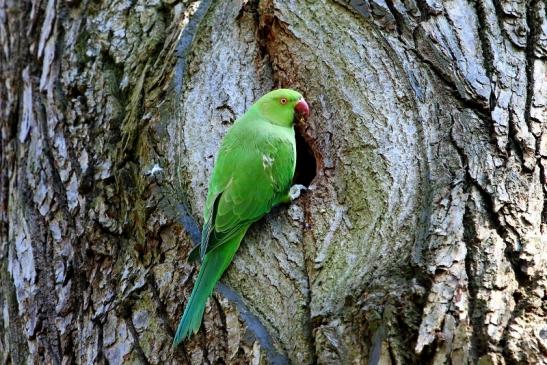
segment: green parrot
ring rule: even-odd
[[[296,199],[305,187],[301,185],[291,186],[296,164],[296,147],[293,123],[296,117],[305,118],[309,113],[308,105],[300,93],[290,89],[277,89],[263,96],[249,108],[247,112],[237,119],[223,139],[210,180],[204,214],[204,223],[200,245],[196,246],[189,256],[190,261],[201,257],[202,263],[195,284],[176,332],[173,344],[177,345],[200,328],[206,303],[217,282],[231,262],[239,246],[249,227],[270,211],[276,205]]]

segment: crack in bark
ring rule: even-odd
[[[501,2],[496,0],[493,0],[492,2],[494,6],[496,18],[498,23],[498,26],[500,30],[503,40],[503,41],[507,41],[511,42],[511,38],[504,26],[504,13]]]
[[[534,283],[519,267],[519,256],[515,257],[508,240],[509,235],[519,236],[518,232],[509,225],[502,223],[499,216],[500,212],[495,212],[493,198],[480,183],[471,176],[466,153],[458,144],[451,133],[451,143],[455,148],[464,163],[466,182],[467,186],[475,188],[481,200],[482,207],[486,213],[490,226],[503,241],[505,245],[504,257],[511,266],[518,288],[513,294],[515,302],[515,307],[511,312],[510,318],[502,329],[501,339],[499,344],[502,348],[502,352],[507,355],[508,363],[516,363],[509,355],[507,345],[511,322],[526,311],[527,300],[519,300],[521,290],[532,292],[531,288]],[[464,216],[464,238],[469,251],[465,258],[466,272],[468,276],[470,319],[473,329],[471,333],[473,340],[469,343],[473,346],[470,354],[476,361],[493,350],[489,348],[491,344],[491,336],[485,332],[484,323],[486,307],[482,300],[477,299],[478,289],[476,283],[477,278],[473,274],[471,263],[478,262],[474,253],[481,249],[480,245],[475,248],[473,241],[482,242],[475,232],[469,229],[473,227],[467,204]],[[514,148],[516,143],[513,139],[510,139]],[[513,129],[509,133],[510,138],[513,133]]]
[[[496,106],[496,101],[495,90],[493,82],[493,75],[498,74],[497,68],[494,62],[495,57],[494,52],[489,41],[489,36],[487,32],[490,28],[490,24],[486,22],[487,11],[484,0],[477,0],[475,3],[475,10],[478,22],[477,29],[483,56],[483,65],[491,84],[491,89],[489,101],[490,116]],[[489,121],[491,138],[496,136],[495,126],[492,116]],[[511,138],[511,132],[508,132],[508,138]],[[499,149],[497,143],[494,143],[495,146]],[[499,152],[507,153],[507,151],[501,151]]]
[[[26,179],[21,186],[22,193],[21,197],[28,216],[34,218],[35,225],[29,228],[32,241],[32,250],[36,252],[35,259],[37,281],[42,282],[35,295],[35,300],[41,304],[37,313],[35,332],[28,338],[38,340],[38,346],[43,346],[50,357],[49,361],[61,365],[62,353],[60,336],[55,325],[52,321],[56,316],[55,304],[59,298],[55,298],[55,290],[53,266],[50,261],[53,257],[53,246],[50,242],[50,235],[48,234],[46,217],[39,213],[39,207],[34,204],[32,197],[32,190]],[[60,186],[60,178],[56,173],[53,156],[51,154],[51,148],[47,140],[47,120],[44,114],[42,103],[33,103],[33,106],[39,105],[36,115],[36,120],[40,129],[38,137],[42,140],[35,143],[44,143],[44,150],[48,166],[42,166],[42,170],[45,170],[45,174],[53,180],[52,182],[56,188],[53,194],[61,200],[60,206],[62,206],[63,198],[59,192]],[[19,171],[23,171],[27,165],[24,164]]]
[[[309,255],[306,255],[305,260],[306,279],[307,285],[306,309],[308,320],[308,327],[307,325],[308,332],[308,336],[310,340],[310,353],[312,357],[312,364],[317,364],[318,356],[316,350],[315,325],[312,316],[311,307],[313,298],[312,293],[312,288],[310,278],[310,273],[314,266],[313,258],[309,257]]]
[[[398,12],[393,3],[393,0],[385,0],[388,8],[394,18],[397,32],[399,36],[400,37],[403,33],[403,28],[404,30],[406,24],[405,23],[404,19],[400,13]]]
[[[479,311],[480,316],[476,315],[476,311],[479,307],[478,295],[478,291],[476,283],[476,278],[473,274],[472,266],[475,250],[475,246],[473,242],[477,237],[476,231],[470,231],[473,226],[473,222],[469,208],[468,202],[466,202],[463,220],[465,228],[463,237],[465,244],[468,249],[468,253],[465,257],[465,268],[468,279],[467,285],[469,293],[469,301],[468,308],[469,317],[473,330],[471,331],[470,352],[470,357],[476,360],[483,354],[486,353],[487,342],[483,332],[484,326],[484,316],[482,311]],[[465,180],[469,180],[468,174]]]
[[[150,289],[151,289],[152,295],[156,302],[156,313],[160,319],[164,328],[169,335],[169,336],[174,338],[175,331],[170,325],[169,316],[167,312],[166,307],[161,298],[156,279],[153,273],[150,271],[146,277],[147,283]],[[191,363],[184,341],[175,348],[173,348],[173,352],[181,356],[183,360],[187,363]]]
[[[97,329],[97,355],[96,360],[99,365],[106,365],[107,361],[104,355],[104,327],[101,321],[97,321],[96,323]]]
[[[177,204],[176,209],[178,213],[179,222],[184,228],[186,232],[189,236],[195,246],[199,245],[201,240],[201,230],[197,222],[192,215],[189,210],[186,204],[182,203]]]
[[[139,336],[134,325],[131,314],[129,312],[125,319],[126,326],[128,327],[130,333],[131,333],[133,340],[133,347],[136,352],[137,356],[143,365],[150,365],[150,363],[145,354],[140,344]]]
[[[426,0],[416,0],[416,6],[417,4],[419,11],[420,9],[420,22],[424,22],[428,21],[431,17],[436,16],[442,13],[442,10],[433,8],[428,4]]]
[[[36,337],[39,346],[42,345],[48,350],[51,361],[55,364],[61,364],[62,354],[60,336],[54,323],[52,322],[56,315],[55,305],[58,301],[54,287],[54,279],[53,266],[49,259],[53,257],[53,246],[48,243],[49,234],[45,228],[45,219],[40,215],[38,211],[34,211],[28,213],[34,217],[37,224],[31,235],[33,238],[44,237],[43,243],[39,238],[35,240],[41,244],[33,245],[33,250],[38,253],[35,257],[36,263],[37,281],[42,281],[45,283],[39,289],[35,296],[35,300],[40,304],[37,319],[36,329],[38,333]],[[38,324],[42,324],[42,329]],[[43,318],[40,314],[44,314]],[[46,336],[39,336],[41,334]]]
[[[208,357],[209,353],[207,344],[208,344],[206,335],[207,329],[205,321],[204,321],[202,317],[201,327],[198,332],[197,335],[199,335],[200,345],[202,352],[203,359],[208,360]],[[208,363],[208,361],[203,361],[203,363]]]
[[[468,250],[465,260],[465,269],[467,276],[467,287],[469,291],[469,300],[468,309],[469,317],[472,327],[470,344],[471,348],[469,355],[476,361],[482,356],[489,352],[489,347],[490,336],[485,332],[484,323],[486,305],[478,297],[479,290],[476,283],[478,279],[474,274],[471,264],[478,261],[476,261],[475,253],[482,248],[473,242],[482,242],[473,229],[473,219],[468,205],[470,200],[473,200],[470,193],[468,199],[465,205],[465,210],[463,219],[464,233],[463,239]],[[464,189],[469,190],[472,188],[476,189],[481,199],[482,207],[487,213],[487,218],[499,237],[503,240],[507,247],[509,247],[506,240],[510,228],[501,224],[498,214],[494,210],[494,203],[490,194],[481,186],[479,182],[472,177],[469,170],[468,158],[463,148],[459,146],[451,131],[450,136],[450,141],[459,155],[465,170],[465,174]],[[512,266],[513,271],[518,281],[518,275],[519,269],[511,260],[510,254],[506,251],[505,256]],[[503,331],[506,332],[510,322],[508,322]],[[522,283],[519,279],[519,287]],[[455,123],[453,116],[452,123]]]
[[[486,19],[487,14],[486,9],[484,5],[484,0],[476,0],[474,4],[475,4],[475,10],[477,17],[478,24],[477,25],[477,29],[482,51],[483,57],[483,65],[486,71],[491,83],[492,83],[492,76],[495,72],[494,57],[493,51],[488,40],[488,35],[486,31],[489,27]],[[490,109],[491,111],[494,105],[490,105]]]
[[[446,77],[442,70],[440,69],[432,62],[419,52],[418,47],[419,40],[418,37],[419,25],[413,32],[414,46],[412,50],[417,57],[424,63],[429,66],[429,67],[438,78],[444,82],[453,97],[461,103],[465,107],[472,110],[484,119],[492,122],[489,108],[482,102],[474,100],[476,99],[467,98],[460,94],[456,85],[455,82]]]
[[[24,334],[24,325],[21,316],[19,315],[16,289],[12,281],[8,279],[10,275],[5,264],[2,264],[0,270],[0,279],[6,279],[1,281],[3,285],[0,292],[0,304],[3,308],[7,307],[9,312],[9,324],[3,323],[3,315],[0,320],[2,325],[0,328],[8,328],[9,347],[11,351],[7,354],[6,363],[19,364],[23,364],[28,356],[29,351],[26,337]]]
[[[267,329],[257,316],[251,312],[242,299],[236,292],[220,281],[217,285],[216,290],[235,305],[248,328],[259,342],[261,346],[265,350],[269,364],[277,365],[288,364],[289,362],[287,357],[276,350],[273,344],[273,340]]]
[[[530,0],[527,6],[526,19],[529,29],[526,46],[526,73],[527,79],[526,98],[524,116],[526,122],[530,130],[532,125],[531,116],[531,111],[534,94],[534,62],[537,58],[535,54],[537,45],[541,35],[541,21],[538,10],[539,0]],[[536,152],[537,160],[536,164],[538,165],[540,174],[540,181],[543,186],[543,206],[541,216],[541,223],[547,223],[547,173],[545,167],[547,164],[542,163],[543,156],[539,155],[541,141],[543,133],[547,133],[543,130],[542,135],[536,136]],[[547,7],[547,2],[545,6]]]
[[[516,138],[517,131],[513,117],[513,113],[509,112],[508,119],[508,128],[509,130],[508,134],[508,138],[509,142],[506,147],[506,153],[509,157],[513,151],[515,154],[523,169],[530,172],[530,171],[524,164],[524,152],[522,146]]]
[[[222,344],[223,346],[223,350],[225,355],[228,354],[228,342],[227,329],[226,316],[221,304],[220,303],[218,299],[215,295],[211,295],[211,300],[215,305],[217,309],[217,311],[219,315],[223,330],[222,332],[223,340]]]
[[[198,8],[188,22],[181,35],[176,48],[177,60],[174,76],[172,82],[173,88],[176,93],[180,94],[184,87],[184,80],[187,63],[187,57],[195,36],[197,33],[200,24],[204,17],[207,13],[212,2],[212,0],[204,0],[199,3]]]

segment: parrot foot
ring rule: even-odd
[[[296,184],[292,186],[289,191],[289,197],[291,201],[292,201],[300,197],[302,191],[306,191],[311,190],[304,185]]]

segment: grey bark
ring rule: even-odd
[[[547,30],[546,1],[450,0],[284,1],[0,0],[0,221],[0,364],[238,363],[351,364],[547,364]],[[303,91],[313,114],[300,130],[298,179],[311,185],[313,190],[288,206],[278,207],[253,227],[207,307],[202,330],[177,350],[170,347],[174,331],[198,269],[184,259],[199,235],[207,183],[221,139],[233,121],[263,93],[280,86]]]

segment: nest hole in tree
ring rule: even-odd
[[[301,133],[300,128],[295,128],[296,149],[297,155],[295,174],[293,180],[293,184],[300,184],[308,187],[316,176],[317,164],[313,150]]]

